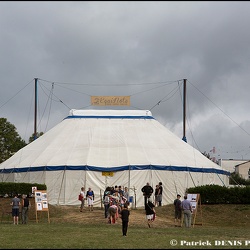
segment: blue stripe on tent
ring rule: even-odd
[[[69,116],[63,119],[67,119],[84,118],[91,118],[108,119],[155,119],[151,116],[97,116],[99,115],[91,116],[86,116],[82,115],[84,116],[74,115],[76,116]]]
[[[46,171],[50,171],[71,170],[86,170],[90,171],[107,172],[116,172],[128,170],[155,170],[170,171],[187,172],[208,173],[213,173],[225,175],[230,175],[230,172],[223,170],[212,168],[202,168],[194,167],[172,166],[150,165],[131,165],[116,167],[100,167],[83,165],[79,166],[68,166],[64,165],[66,166],[47,166],[31,167],[17,168],[1,169],[0,173],[18,173],[25,172]]]

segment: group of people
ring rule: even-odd
[[[129,209],[129,196],[128,187],[122,188],[121,186],[115,185],[116,186],[107,187],[104,192],[103,196],[104,212],[104,217],[108,219],[108,223],[111,224],[115,224],[118,218],[120,217],[122,221],[122,228],[123,236],[127,236],[127,231],[130,212]],[[85,200],[87,200],[89,211],[93,211],[94,193],[94,192],[90,187],[88,190],[85,196],[85,189],[86,188],[82,187],[80,192],[81,200],[80,212],[82,212],[85,205]]]
[[[85,207],[85,200],[87,200],[87,204],[88,204],[89,211],[93,211],[94,197],[94,191],[90,188],[92,187],[89,187],[86,193],[86,196],[85,193],[85,188],[83,187],[81,187],[80,194],[81,199],[80,212],[83,212],[83,208]]]
[[[177,226],[181,227],[182,213],[183,211],[185,227],[189,228],[191,227],[192,215],[192,207],[191,202],[187,199],[187,195],[184,196],[184,200],[182,201],[180,200],[181,196],[182,195],[177,194],[177,198],[174,200],[175,216],[175,226]]]
[[[120,217],[122,221],[122,228],[123,236],[126,236],[127,234],[128,225],[130,212],[129,207],[129,194],[127,186],[123,190],[121,186],[117,186],[107,187],[105,190],[103,195],[104,213],[104,217],[108,219],[108,223],[112,224],[116,223],[116,220]],[[149,229],[152,223],[155,219],[156,215],[155,206],[162,206],[162,193],[163,191],[162,182],[159,182],[155,189],[155,201],[154,204],[151,197],[154,191],[152,187],[149,182],[140,190],[143,192],[146,217],[148,224]],[[187,198],[186,194],[183,201],[180,201],[181,195],[177,194],[177,198],[174,200],[175,216],[175,226],[181,226],[182,213],[183,213],[185,226],[187,228],[191,227],[192,215],[192,207],[191,202]],[[21,205],[22,224],[27,224],[28,220],[28,214],[30,203],[28,196],[25,194],[22,195],[22,199],[19,198],[17,193],[12,200],[11,204],[12,208],[13,223],[18,225],[19,221],[19,210]],[[87,200],[89,211],[93,211],[94,191],[89,187],[85,196],[85,190],[83,186],[80,192],[80,196],[82,196],[80,210],[81,213],[85,205],[85,200]]]
[[[129,207],[129,194],[128,189],[126,186],[124,189],[120,186],[115,185],[113,188],[113,186],[109,187],[106,188],[103,195],[104,213],[104,217],[109,219],[110,224],[111,223],[115,223],[115,222],[118,217],[118,215],[122,209],[125,205],[128,207]],[[116,210],[116,216],[112,216],[114,209]]]
[[[129,201],[129,193],[127,187],[123,188],[121,186],[115,185],[116,186],[106,187],[103,195],[104,213],[104,217],[108,219],[108,224],[115,224],[118,218],[121,218],[122,222],[122,228],[123,236],[126,236],[127,234],[128,225],[130,212]],[[155,207],[162,206],[162,197],[163,191],[162,182],[159,182],[156,186],[154,190],[148,181],[145,186],[142,187],[141,191],[143,192],[146,217],[149,229],[152,225],[152,224],[156,217],[156,212]],[[178,194],[176,199],[174,200],[175,214],[175,226],[181,226],[182,212],[184,216],[185,227],[191,227],[192,215],[192,207],[190,202],[185,194],[183,202],[179,199],[182,197]],[[82,186],[80,194],[82,197],[80,211],[82,212],[85,202],[87,199],[90,212],[93,210],[94,192],[90,187],[85,196],[85,190]],[[152,197],[154,193],[154,203]]]
[[[30,202],[28,196],[25,194],[22,195],[22,199],[19,198],[17,194],[15,194],[10,205],[12,206],[12,210],[13,224],[19,225],[19,216],[20,206],[21,206],[22,224],[27,224],[28,220],[28,213],[30,206]]]
[[[128,189],[126,186],[123,190],[121,186],[117,186],[111,187],[107,187],[104,192],[103,196],[104,212],[104,217],[108,219],[108,223],[111,224],[115,224],[118,218],[120,217],[122,221],[122,230],[123,236],[127,236],[127,232],[130,213],[129,206],[130,205],[129,200],[129,194]]]
[[[143,192],[144,200],[144,204],[146,208],[146,205],[148,198],[151,198],[151,196],[153,193],[154,191],[154,203],[155,207],[158,206],[162,206],[162,199],[163,189],[162,182],[160,182],[156,185],[155,190],[152,187],[148,181],[144,187],[142,187],[141,191]]]
[[[146,213],[146,217],[148,222],[148,227],[151,227],[152,222],[156,219],[155,218],[156,214],[155,209],[156,206],[162,206],[162,195],[163,191],[162,182],[160,182],[156,185],[155,190],[152,187],[148,181],[145,186],[142,187],[141,191],[143,192],[144,200],[144,204]],[[189,228],[191,227],[192,217],[192,207],[191,202],[187,199],[187,195],[184,196],[184,200],[182,201],[180,200],[181,196],[177,193],[177,197],[174,201],[175,213],[175,226],[181,226],[182,212],[184,216],[184,219],[185,227]],[[153,203],[151,197],[154,191],[155,198],[155,202]]]

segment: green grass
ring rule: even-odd
[[[144,219],[134,222],[135,218],[142,216],[144,217],[144,210],[137,209],[131,210],[131,221],[129,225],[127,238],[122,236],[121,227],[121,223],[110,225],[103,218],[103,210],[99,209],[95,209],[94,213],[79,213],[79,207],[66,208],[62,206],[49,206],[50,210],[50,223],[48,223],[47,212],[39,213],[39,222],[37,223],[31,210],[31,219],[27,225],[13,225],[11,218],[0,223],[0,248],[3,249],[202,249],[250,249],[250,205],[230,205],[206,205],[202,206],[202,214],[197,214],[197,222],[202,221],[202,225],[196,225],[192,228],[178,227],[174,227],[173,222],[173,207],[170,205],[156,208],[157,212],[156,221],[152,228],[148,228]],[[177,242],[177,245],[171,245],[172,242]],[[95,216],[95,220],[91,220],[91,216]]]
[[[187,244],[196,244],[193,242],[209,242],[213,245],[205,248],[211,248],[218,249],[215,245],[215,241],[240,241],[243,245],[245,240],[249,239],[250,232],[245,230],[230,228],[215,228],[195,227],[190,229],[182,228],[156,228],[134,227],[129,227],[127,237],[121,237],[121,225],[86,225],[65,223],[55,224],[37,223],[31,223],[27,225],[22,225],[2,224],[0,237],[1,249],[61,249],[167,249],[174,248],[178,249],[183,248],[201,248],[201,247],[186,245],[181,246],[181,241],[187,241]],[[238,248],[238,246],[229,246],[219,247],[219,248],[230,249]],[[170,241],[175,239],[178,243],[177,246],[171,246]],[[250,249],[250,240],[248,246],[239,246],[240,248]]]

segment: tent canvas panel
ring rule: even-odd
[[[217,176],[210,173],[197,173],[195,172],[191,173],[183,171],[181,172],[158,170],[130,170],[115,172],[113,177],[107,176],[103,176],[101,171],[87,171],[81,170],[79,171],[62,170],[58,171],[47,171],[45,179],[48,191],[48,200],[51,205],[79,205],[79,201],[76,199],[81,187],[85,186],[86,192],[89,186],[95,191],[95,206],[100,206],[102,196],[106,186],[111,186],[120,185],[124,187],[127,186],[130,190],[130,196],[135,196],[134,191],[136,192],[136,203],[138,207],[143,206],[143,197],[140,189],[149,181],[153,188],[161,181],[163,184],[163,205],[167,204],[171,204],[177,193],[184,195],[187,187],[193,187],[196,185],[216,184],[221,185],[221,178],[224,182],[228,182],[224,175]],[[11,173],[12,177],[17,182],[28,182],[27,173],[23,172],[21,173]],[[35,174],[36,178],[30,178],[31,182],[39,183],[43,184],[44,175],[41,171],[39,175]],[[203,178],[207,179],[205,183],[200,183]],[[34,176],[34,172],[29,174]],[[39,182],[38,175],[41,179]],[[210,183],[206,183],[208,179]]]

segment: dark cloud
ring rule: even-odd
[[[187,141],[202,152],[208,151],[214,146],[218,149],[216,157],[235,158],[250,157],[249,140],[250,129],[249,112],[249,80],[250,36],[248,25],[250,20],[250,2],[154,2],[52,2],[0,2],[0,50],[1,56],[0,67],[1,101],[0,105],[1,117],[5,117],[16,126],[20,135],[26,139],[33,133],[34,78],[39,78],[39,102],[40,130],[45,131],[56,125],[68,114],[69,108],[87,108],[90,104],[90,95],[131,95],[132,108],[141,109],[152,109],[153,116],[169,129],[182,138],[183,117],[182,112],[182,79],[187,78]],[[53,102],[50,102],[53,82]]]

